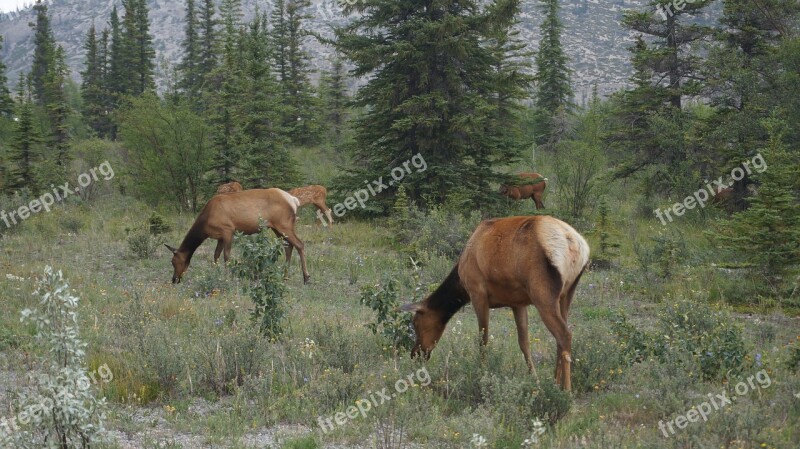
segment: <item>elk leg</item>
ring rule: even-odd
[[[537,210],[541,209],[545,209],[542,200],[542,194],[543,193],[539,192],[533,195],[533,199],[535,203],[536,207]]]
[[[271,229],[279,239],[283,240],[284,244],[285,259],[286,261],[284,269],[284,275],[283,279],[288,281],[289,277],[289,273],[288,275],[290,265],[292,245],[289,242],[285,235],[275,229]]]
[[[224,246],[223,239],[219,239],[215,250],[214,257],[214,263],[216,264],[223,250]]]
[[[556,380],[563,390],[569,391],[571,388],[571,382],[570,378],[571,372],[570,366],[571,358],[571,342],[572,336],[570,331],[567,326],[566,322],[561,315],[559,306],[555,300],[552,303],[547,305],[537,306],[541,318],[547,328],[555,338],[557,343],[556,366]]]
[[[513,312],[517,329],[518,342],[530,372],[535,374],[535,369],[532,361],[529,338],[528,319],[527,307],[525,306],[513,308]]]
[[[224,260],[226,264],[230,258],[232,245],[233,236],[232,235],[228,236],[225,236],[219,241],[223,243],[223,252]]]
[[[295,235],[293,230],[290,230],[284,237],[289,243],[289,248],[287,252],[287,267],[290,262],[291,258],[291,251],[293,247],[297,249],[300,259],[303,274],[304,284],[308,284],[310,281],[310,276],[308,272],[307,267],[304,249],[304,245],[302,241]]]
[[[328,219],[331,226],[333,225],[332,210],[329,208],[328,207],[325,211],[325,213]]]

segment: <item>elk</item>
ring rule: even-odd
[[[230,257],[231,248],[234,232],[240,231],[248,235],[259,232],[261,222],[272,229],[277,236],[284,239],[287,243],[285,250],[286,258],[286,276],[290,265],[293,248],[297,248],[300,258],[304,282],[308,284],[310,277],[307,270],[303,243],[295,233],[296,212],[300,201],[279,188],[255,189],[214,196],[205,205],[189,230],[178,249],[165,245],[173,253],[172,264],[174,269],[172,283],[179,283],[188,267],[195,250],[208,238],[218,240],[214,256],[214,263],[218,261],[220,254],[224,252],[225,263]]]
[[[228,183],[220,185],[217,190],[216,194],[223,194],[230,193],[239,192],[244,190],[242,186],[239,182],[233,181]]]
[[[331,209],[326,205],[327,189],[321,185],[310,185],[296,188],[290,190],[289,193],[299,199],[301,207],[310,204],[314,204],[317,209],[321,221],[325,224],[322,217],[322,213],[324,213],[332,227],[333,223]]]
[[[401,309],[413,313],[412,321],[416,334],[416,341],[411,354],[413,358],[421,356],[427,359],[441,337],[449,320],[470,301],[474,309],[482,337],[481,347],[488,343],[489,309],[508,307],[512,309],[516,324],[518,343],[530,371],[534,371],[528,336],[528,305],[535,305],[541,319],[556,341],[556,382],[565,390],[571,389],[571,333],[567,325],[568,312],[579,281],[589,261],[589,247],[585,239],[568,224],[549,216],[527,216],[485,220],[474,231],[454,268],[439,287],[423,301],[404,305]]]
[[[536,210],[544,209],[542,198],[546,185],[547,178],[537,173],[521,173],[515,176],[520,178],[522,182],[520,185],[501,185],[499,193],[515,200],[519,200],[532,198],[536,206]]]

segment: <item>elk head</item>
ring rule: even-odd
[[[416,337],[416,341],[411,353],[412,358],[422,357],[426,360],[428,360],[432,351],[441,337],[445,329],[445,325],[439,313],[426,306],[424,302],[405,304],[400,310],[413,313],[412,320]]]
[[[173,254],[171,262],[173,266],[174,271],[173,272],[172,283],[176,284],[181,282],[182,275],[184,274],[187,269],[189,264],[189,260],[186,254],[170,246],[165,244],[165,245]]]

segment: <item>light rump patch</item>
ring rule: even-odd
[[[541,243],[548,258],[561,275],[565,284],[572,284],[582,272],[589,259],[589,246],[585,239],[573,228],[564,222],[553,220],[539,221],[536,232],[542,236]]]

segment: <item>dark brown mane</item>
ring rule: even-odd
[[[425,301],[425,305],[441,314],[442,324],[446,324],[452,317],[457,312],[470,302],[470,298],[462,284],[458,272],[459,266],[457,262],[451,272],[438,288],[432,293],[428,297]]]

